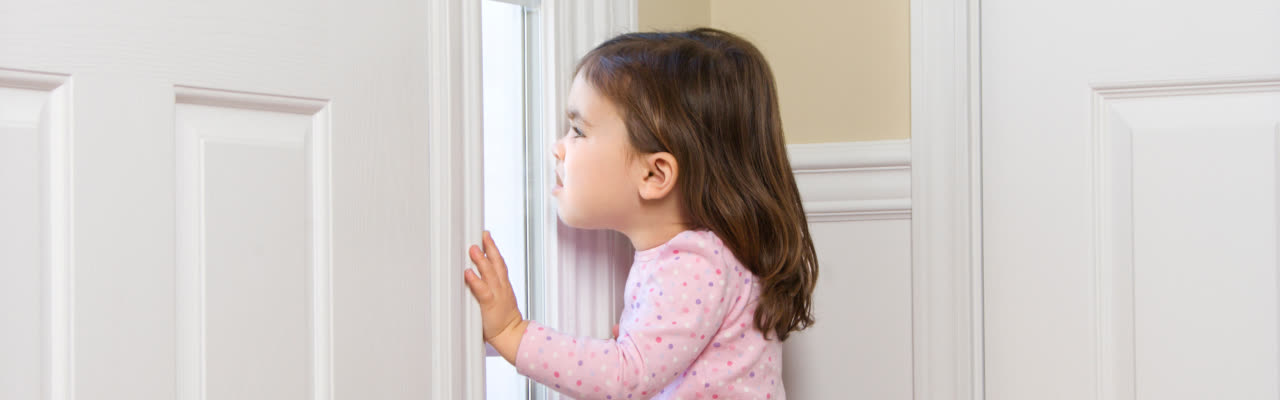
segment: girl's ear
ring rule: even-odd
[[[646,155],[640,159],[641,164],[638,170],[640,177],[638,189],[641,198],[645,200],[655,200],[662,199],[674,190],[679,170],[675,157],[671,154],[666,152],[660,152]]]

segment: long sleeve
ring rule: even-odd
[[[536,322],[530,322],[517,350],[516,365],[518,372],[560,392],[579,399],[607,399],[648,398],[658,394],[669,384],[678,379],[708,346],[718,346],[716,334],[725,322],[727,314],[744,287],[744,280],[727,278],[733,266],[725,264],[724,249],[715,237],[691,234],[646,252],[654,258],[647,260],[637,259],[628,278],[626,294],[626,306],[619,324],[619,338],[606,340],[565,335]]]

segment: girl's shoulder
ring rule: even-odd
[[[727,252],[723,242],[715,233],[709,230],[687,230],[680,233],[665,243],[654,248],[635,252],[635,262],[642,262],[657,261],[661,259],[671,261],[678,261],[682,260],[690,261],[699,257],[714,258],[722,258]]]

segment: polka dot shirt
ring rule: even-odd
[[[752,324],[760,287],[755,276],[739,263],[716,235],[709,231],[685,231],[658,247],[637,252],[626,283],[625,304],[619,323],[619,338],[606,340],[570,336],[535,322],[530,322],[517,350],[516,365],[518,372],[554,390],[577,399],[785,399],[781,374],[781,343],[774,338],[767,340]]]

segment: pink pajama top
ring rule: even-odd
[[[761,287],[755,276],[739,263],[716,235],[709,231],[685,231],[658,247],[637,252],[626,282],[625,305],[619,324],[619,338],[606,340],[571,336],[531,321],[519,344],[515,362],[518,372],[563,394],[579,399],[785,399],[781,370],[781,343],[774,338],[766,340],[752,322]]]

